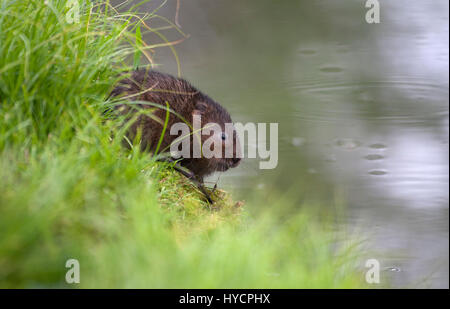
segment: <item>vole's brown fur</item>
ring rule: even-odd
[[[179,114],[192,125],[193,114],[201,115],[201,125],[203,126],[207,123],[218,123],[224,132],[225,123],[232,123],[229,113],[219,104],[201,92],[184,79],[174,77],[170,75],[152,70],[139,69],[133,72],[130,78],[123,79],[112,92],[111,96],[125,96],[132,101],[144,101],[154,103],[165,107],[167,102],[172,110]],[[224,171],[239,164],[238,154],[240,150],[235,130],[232,137],[234,146],[233,153],[233,158],[183,158],[180,163],[194,173],[199,181],[203,181],[203,177],[217,171]],[[136,134],[137,128],[141,129],[142,134],[141,145],[143,149],[154,151],[162,133],[162,124],[145,115],[140,115],[137,120],[130,128],[131,138]],[[159,149],[169,149],[171,144],[178,136],[168,134],[173,123],[182,122],[178,116],[170,113],[167,129]],[[164,122],[167,110],[143,104],[137,104],[137,108],[154,108],[153,114]],[[124,112],[137,110],[125,104],[117,107]],[[202,136],[203,142],[209,136]]]

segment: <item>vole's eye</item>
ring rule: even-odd
[[[224,132],[222,132],[221,136],[222,140],[224,140],[225,141],[227,137],[226,133]]]

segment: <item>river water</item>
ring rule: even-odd
[[[177,22],[189,37],[175,47],[180,58],[182,75],[227,108],[236,122],[273,122],[279,124],[279,156],[277,169],[260,170],[256,159],[245,160],[240,167],[222,175],[218,184],[235,192],[236,196],[244,199],[260,190],[274,190],[280,192],[294,184],[301,199],[317,199],[325,203],[333,199],[337,191],[345,196],[348,211],[343,223],[370,235],[368,258],[379,258],[383,273],[394,287],[449,287],[449,73],[448,68],[449,4],[448,0],[418,1],[380,1],[380,24],[366,23],[365,1],[350,0],[346,1],[319,0],[311,1],[225,0],[207,0],[187,1],[181,0]],[[157,49],[154,59],[161,71],[177,74],[177,66],[169,49]],[[175,21],[176,1],[171,0],[157,14]],[[160,30],[171,40],[181,39],[180,35],[172,30]],[[154,1],[140,9],[150,12],[162,2]],[[155,18],[149,25],[156,27],[164,23]]]

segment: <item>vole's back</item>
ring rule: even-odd
[[[142,69],[133,72],[130,78],[122,80],[116,88],[112,92],[112,96],[124,95],[132,95],[129,100],[136,101],[144,101],[151,102],[165,106],[166,102],[168,102],[172,109],[177,111],[178,113],[186,115],[192,111],[193,107],[191,102],[198,93],[200,92],[189,83],[183,79],[173,77],[173,76],[152,70],[147,71]],[[140,107],[150,107],[141,104]]]

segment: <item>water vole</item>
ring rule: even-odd
[[[240,161],[239,155],[240,151],[238,140],[235,129],[231,134],[225,134],[225,123],[233,123],[229,113],[219,104],[201,92],[184,79],[174,77],[168,74],[152,70],[139,69],[131,73],[131,77],[121,80],[111,93],[112,96],[125,96],[132,101],[144,101],[154,103],[165,107],[167,102],[172,110],[180,115],[192,125],[194,115],[201,115],[201,126],[211,122],[219,125],[222,130],[220,137],[223,151],[232,146],[232,158],[225,158],[225,154],[221,158],[211,157],[192,158],[192,147],[190,157],[183,157],[180,164],[194,173],[198,181],[203,182],[203,177],[218,171],[225,171],[238,165]],[[162,134],[163,125],[153,117],[140,114],[130,128],[131,138],[135,135],[139,127],[142,135],[141,142],[141,147],[151,151],[155,150]],[[182,122],[177,115],[170,113],[167,129],[159,149],[168,149],[177,136],[169,134],[172,124]],[[117,106],[123,111],[128,112],[141,109],[152,108],[153,115],[164,121],[166,116],[166,110],[136,102],[137,109],[133,108],[126,104]],[[202,143],[210,137],[215,137],[211,135],[201,135]],[[191,136],[190,142],[192,146],[193,137]]]

